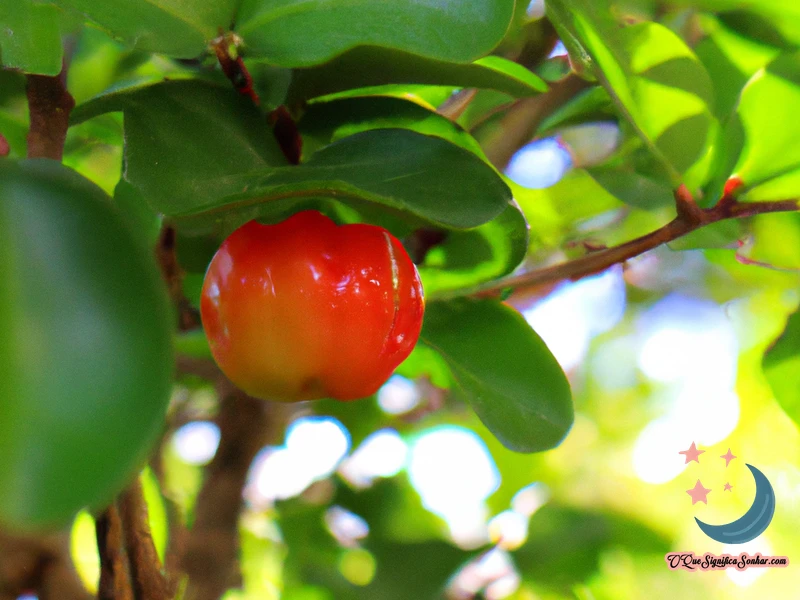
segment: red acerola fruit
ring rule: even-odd
[[[317,211],[303,211],[278,224],[265,226],[252,220],[232,233],[223,243],[212,260],[205,277],[201,299],[201,318],[216,362],[231,381],[253,397],[283,401],[300,401],[326,397],[350,401],[374,394],[396,368],[409,355],[419,337],[424,309],[423,289],[416,269],[400,242],[381,227],[364,224],[338,225]]]

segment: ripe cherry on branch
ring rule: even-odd
[[[317,211],[303,211],[278,224],[265,226],[252,220],[233,232],[223,243],[209,265],[202,290],[201,316],[214,358],[230,380],[250,395],[266,399],[294,401],[331,397],[340,400],[351,400],[373,395],[412,350],[420,334],[424,308],[423,291],[417,270],[400,242],[383,228],[365,224],[338,225]]]

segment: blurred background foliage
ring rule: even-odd
[[[451,388],[450,373],[424,345],[418,349],[374,398],[354,403],[303,403],[275,415],[281,434],[257,456],[249,474],[241,533],[242,589],[231,590],[225,598],[286,600],[473,598],[524,600],[653,598],[791,598],[796,594],[797,568],[699,573],[666,570],[666,551],[759,552],[800,559],[800,452],[796,322],[762,369],[762,358],[800,302],[800,217],[784,214],[718,224],[592,277],[514,294],[508,299],[543,338],[571,379],[576,411],[575,426],[558,449],[526,456],[506,450]],[[615,96],[592,80],[592,66],[574,45],[572,17],[550,6],[562,43],[544,17],[544,3],[519,0],[513,26],[495,53],[532,69],[552,85],[575,85],[567,99],[541,119],[536,115],[537,81],[517,72],[502,78],[430,65],[431,81],[449,80],[450,86],[354,78],[345,93],[330,82],[359,55],[304,70],[246,58],[266,111],[289,99],[309,101],[299,118],[306,160],[327,143],[363,131],[396,126],[440,136],[490,161],[502,172],[531,228],[528,241],[510,213],[477,230],[456,234],[430,251],[420,267],[429,289],[447,290],[505,274],[524,258],[526,266],[550,264],[650,232],[672,218],[674,174],[684,174],[713,201],[722,184],[704,154],[704,139],[721,135],[748,80],[779,55],[791,55],[800,45],[800,11],[790,0],[755,3],[735,0],[617,1],[610,9],[614,18],[632,23],[659,23],[625,65],[619,53],[600,68],[608,79],[656,59],[680,59],[674,70],[642,77],[643,85],[662,86],[672,77],[705,102],[685,132],[680,107],[688,96],[662,97],[653,90]],[[191,522],[203,471],[219,444],[216,391],[208,381],[186,375],[175,384],[164,442],[143,477],[157,546],[162,555],[181,526]],[[222,80],[211,60],[176,60],[124,47],[95,26],[84,26],[76,39],[67,83],[79,106],[109,88],[162,79]],[[133,221],[156,237],[160,220],[120,178],[124,146],[122,113],[116,107],[90,112],[69,130],[63,161],[111,194]],[[726,548],[702,535],[692,517],[712,523],[732,521],[749,507],[755,488],[744,462],[763,469],[775,488],[777,508],[771,528],[744,548]],[[0,127],[14,157],[24,157],[27,120],[23,76],[0,70]],[[186,295],[196,305],[205,268],[224,232],[186,232],[178,242]],[[91,517],[83,512],[74,523],[72,553],[88,588],[95,587],[99,570]],[[750,120],[770,152],[796,146],[795,126],[768,114]],[[473,85],[481,87],[457,118],[459,129],[435,111]],[[404,227],[384,215],[320,202],[344,221],[388,219],[394,229]],[[195,355],[207,353],[201,336],[186,333],[177,342],[179,352]],[[707,504],[692,505],[685,492],[699,478],[712,490]],[[787,116],[797,110],[800,86],[765,91],[782,95]],[[688,466],[680,454],[693,442],[707,452]],[[719,456],[730,448],[738,458],[726,468]],[[575,84],[571,66],[587,76]]]

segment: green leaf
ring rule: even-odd
[[[482,58],[471,63],[463,64],[421,57],[417,55],[390,49],[369,47],[353,49],[327,63],[311,68],[295,69],[287,100],[290,104],[350,89],[389,84],[424,84],[491,89],[504,92],[516,97],[532,96],[547,90],[547,84],[536,75],[518,64],[503,58],[493,56]]]
[[[125,179],[140,189],[153,208],[165,215],[178,218],[184,226],[203,230],[235,227],[249,219],[285,213],[302,202],[317,198],[335,199],[360,206],[366,203],[413,215],[419,221],[452,228],[469,228],[484,224],[501,213],[511,199],[510,191],[492,168],[470,152],[441,139],[399,129],[367,131],[345,138],[318,151],[303,165],[287,167],[266,120],[248,100],[240,98],[234,91],[199,81],[173,81],[105,95],[75,110],[77,121],[107,110],[123,110],[125,117]],[[441,173],[461,173],[457,181],[442,180]]]
[[[58,8],[52,5],[26,0],[0,0],[0,62],[3,66],[29,73],[54,76],[60,72],[62,67],[62,49]]]
[[[484,224],[500,214],[511,200],[511,192],[494,169],[470,152],[441,139],[402,129],[367,131],[345,138],[318,151],[306,162],[299,166],[264,169],[211,179],[196,169],[188,191],[166,195],[144,170],[133,173],[129,164],[127,174],[132,182],[147,187],[148,197],[163,213],[176,217],[183,226],[228,226],[251,219],[280,214],[311,198],[328,198],[352,204],[356,207],[376,205],[421,224],[426,223],[446,228],[467,229]],[[442,173],[459,173],[456,179],[442,178]]]
[[[721,248],[733,248],[745,234],[745,228],[740,220],[724,220],[703,227],[673,241],[668,244],[669,248],[673,250],[687,250]]]
[[[189,205],[209,202],[217,198],[206,189],[207,182],[273,165],[286,165],[286,160],[278,147],[266,118],[246,99],[239,96],[232,89],[194,80],[142,85],[102,95],[75,109],[72,121],[76,123],[108,111],[123,111],[125,135],[125,179],[143,192],[146,200],[160,213],[172,214],[176,205]]]
[[[433,302],[428,305],[421,339],[425,344],[439,352],[451,369],[454,380],[486,427],[509,449],[520,452],[536,452],[553,448],[560,444],[574,421],[570,388],[566,376],[545,344],[515,310],[497,301],[462,299],[448,302]]]
[[[543,120],[538,129],[538,134],[543,135],[559,127],[594,119],[605,118],[614,114],[612,102],[608,93],[602,86],[594,86],[581,92],[564,105],[560,107]]]
[[[127,224],[101,189],[57,162],[44,159],[18,162],[2,159],[0,167],[0,297],[0,419],[0,522],[18,528],[35,529],[65,526],[81,507],[99,508],[106,505],[143,464],[153,442],[161,432],[171,389],[173,367],[171,343],[172,315],[164,286],[147,242]]]
[[[789,417],[800,427],[800,312],[795,312],[788,320],[785,331],[765,354],[763,362],[763,366],[766,377],[778,402]]]
[[[746,184],[745,192],[738,197],[744,201],[758,201],[787,199],[800,194],[800,149],[796,142],[800,129],[795,109],[800,101],[800,52],[779,57],[765,68],[757,72],[743,90],[737,112],[744,131],[744,145],[734,172]]]
[[[716,139],[718,124],[712,113],[713,102],[713,86],[706,70],[689,47],[672,31],[658,23],[646,22],[622,28],[610,20],[607,3],[594,0],[552,0],[547,5],[554,17],[581,45],[581,49],[590,59],[593,72],[615,101],[618,107],[660,162],[673,188],[683,181],[693,189],[703,184],[707,178],[713,143]]]
[[[758,41],[778,46],[800,46],[800,8],[794,0],[770,0],[766,2],[754,2],[747,0],[691,0],[694,5],[718,12],[721,20],[729,27],[736,30],[743,35],[750,37]]]
[[[611,195],[628,205],[648,210],[674,205],[674,197],[671,188],[663,182],[656,180],[635,172],[618,168],[601,167],[588,170],[594,180]]]
[[[226,31],[230,29],[238,2],[234,0],[155,0],[52,0],[58,5],[74,11],[95,22],[112,35],[138,50],[157,53],[179,58],[193,58],[205,52],[209,41],[218,36],[220,27]]]
[[[751,219],[749,224],[751,236],[748,241],[739,251],[740,257],[777,270],[796,272],[800,271],[800,213],[775,213],[759,215]]]
[[[429,0],[425,2],[388,2],[377,0],[242,0],[236,19],[236,31],[244,40],[250,53],[267,57],[274,65],[296,67],[320,64],[356,46],[375,46],[408,52],[434,59],[453,62],[469,62],[489,53],[503,38],[512,19],[514,0],[477,0],[467,3],[455,3],[443,0]]]
[[[435,298],[438,292],[464,288],[501,277],[510,273],[524,260],[528,247],[528,225],[517,203],[512,203],[496,218],[481,226],[467,231],[455,231],[449,232],[445,241],[428,252],[423,263],[419,267],[419,271],[427,298]]]
[[[401,128],[442,138],[462,147],[483,158],[484,154],[480,146],[474,138],[460,127],[445,117],[417,103],[399,98],[384,96],[367,96],[369,97],[349,98],[312,104],[302,117],[298,124],[303,140],[303,152],[305,157],[310,156],[316,149],[354,134],[374,129]]]
[[[753,74],[773,60],[779,54],[776,49],[752,41],[737,34],[712,17],[707,15],[701,18],[702,27],[708,34],[694,49],[706,68],[714,83],[716,103],[715,113],[721,119],[727,118],[733,111],[738,102],[742,89]]]

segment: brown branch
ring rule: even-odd
[[[169,598],[166,578],[151,535],[148,511],[140,480],[136,478],[130,486],[120,495],[119,504],[121,521],[128,553],[130,573],[135,600],[165,600]]]
[[[492,164],[499,169],[504,169],[515,152],[532,139],[543,120],[589,85],[586,81],[574,74],[572,74],[559,81],[552,84],[547,92],[535,97],[522,99],[511,108],[503,118],[498,130],[498,135],[485,143],[485,153]]]
[[[221,437],[217,453],[207,469],[206,478],[197,500],[194,525],[187,539],[182,565],[189,581],[183,600],[216,600],[229,588],[241,585],[237,564],[239,543],[238,532],[239,517],[243,504],[242,493],[251,464],[259,450],[270,441],[270,436],[276,427],[271,418],[284,406],[260,401],[232,388],[222,397],[218,419]]]
[[[29,158],[48,158],[61,161],[69,122],[69,114],[75,104],[74,100],[66,88],[66,64],[58,76],[27,75],[27,82],[26,91],[29,105],[30,127],[27,139],[28,149],[27,154]]]
[[[531,288],[555,283],[568,279],[577,279],[600,272],[616,264],[623,262],[710,224],[723,220],[744,218],[769,213],[798,211],[798,201],[794,200],[754,203],[739,203],[726,197],[715,206],[708,209],[687,209],[683,207],[676,218],[659,229],[655,231],[620,245],[597,251],[568,262],[501,279],[466,290],[457,290],[437,295],[438,299],[466,296],[487,297],[498,297],[507,289]]]
[[[119,513],[116,506],[112,504],[109,508],[97,517],[95,525],[101,572],[98,587],[98,600],[133,600],[133,594],[129,578],[124,552],[122,527]]]
[[[441,105],[437,108],[436,112],[441,115],[452,121],[456,121],[466,110],[477,95],[478,90],[475,88],[467,88],[461,90],[454,94]]]
[[[65,533],[47,536],[21,536],[0,532],[0,600],[13,600],[23,593],[30,591],[36,592],[40,600],[90,600],[91,596],[85,589],[73,567],[69,552],[69,535]]]
[[[183,279],[184,273],[178,261],[176,251],[176,229],[170,225],[164,225],[160,233],[156,251],[156,257],[171,299],[178,313],[178,326],[181,331],[187,331],[193,329],[199,325],[199,319],[196,311],[183,293]]]

